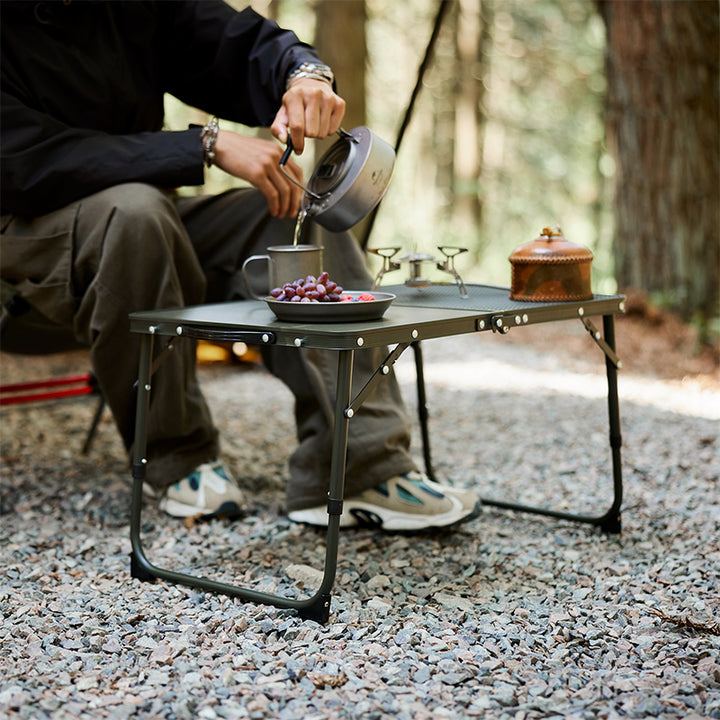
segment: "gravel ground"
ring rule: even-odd
[[[720,390],[714,385],[623,372],[620,379],[625,495],[622,536],[607,536],[588,526],[485,508],[479,518],[451,533],[410,537],[365,530],[343,532],[330,620],[324,627],[282,611],[172,585],[142,583],[129,577],[129,471],[110,418],[105,416],[90,454],[79,454],[92,407],[85,400],[2,410],[0,574],[0,716],[11,718],[304,718],[505,718],[720,718],[720,508],[718,503]],[[491,496],[586,510],[604,510],[611,500],[604,369],[601,352],[593,346],[585,357],[550,352],[495,336],[479,335],[424,344],[434,458],[438,475]],[[324,533],[288,523],[282,512],[285,462],[294,442],[290,394],[280,383],[255,366],[204,365],[200,375],[223,435],[225,458],[254,498],[246,519],[185,526],[147,506],[143,516],[147,553],[158,563],[297,597],[312,589],[324,558]],[[77,354],[39,358],[2,357],[3,379],[58,373],[87,361]],[[412,357],[406,356],[395,367],[412,409]]]

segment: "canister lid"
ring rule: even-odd
[[[592,252],[583,246],[569,241],[563,237],[561,228],[557,225],[543,228],[539,237],[516,248],[509,258],[511,263],[578,262],[591,261],[593,257]]]

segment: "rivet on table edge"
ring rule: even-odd
[[[622,369],[623,365],[622,361],[618,360],[617,364],[617,368],[620,369]]]
[[[155,334],[158,328],[154,325],[150,325],[148,328],[149,335],[150,334]]]
[[[520,315],[516,315],[515,317],[515,321],[516,325],[520,325],[522,323],[522,319]]]
[[[294,345],[297,347],[301,347],[303,343],[303,339],[298,337],[294,339]]]
[[[384,376],[385,375],[389,374],[390,370],[390,368],[386,365],[382,365],[381,368],[381,372]]]
[[[145,384],[144,387],[145,391],[147,391],[149,392],[151,388],[151,385],[149,384]]]
[[[183,330],[182,326],[177,326],[176,329],[176,333],[177,335],[181,335],[183,331]]]
[[[581,307],[579,308],[578,309],[578,313],[580,317],[584,316],[584,309],[585,308]]]
[[[620,311],[624,313],[625,311],[626,306],[625,305],[625,301],[620,301],[618,307]]]
[[[498,327],[502,327],[503,325],[503,323],[502,318],[497,318],[495,322],[496,326]]]
[[[594,334],[594,336],[596,340],[600,340],[601,338],[601,333],[598,331],[597,330]]]
[[[486,324],[484,320],[480,320],[478,323],[478,327],[481,331],[482,330],[484,329]]]
[[[526,324],[528,323],[529,319],[528,315],[527,314],[523,314],[522,319],[523,323]]]
[[[419,333],[417,329],[413,329],[411,333],[412,338],[416,340],[419,335]]]
[[[361,347],[364,343],[364,339],[362,337],[358,337],[356,340],[356,344]]]
[[[349,419],[353,417],[354,416],[354,412],[352,408],[347,408],[344,413],[344,416]]]
[[[263,333],[261,337],[263,343],[268,343],[270,339],[270,337],[267,333]]]
[[[146,458],[142,458],[140,462],[142,463],[140,464],[147,464],[147,462],[148,462]]]

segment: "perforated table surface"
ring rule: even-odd
[[[357,322],[321,323],[289,322],[278,320],[263,301],[249,300],[131,314],[131,329],[135,332],[167,335],[186,334],[207,339],[242,339],[247,332],[260,333],[259,341],[291,346],[333,349],[356,349],[358,338],[362,338],[361,346],[379,346],[407,340],[413,341],[485,330],[505,331],[512,327],[596,315],[610,315],[622,312],[623,296],[598,296],[585,301],[529,303],[510,300],[507,288],[485,285],[467,285],[469,297],[463,299],[454,283],[414,289],[403,285],[383,286],[382,291],[396,294],[396,299],[381,319]],[[263,333],[268,335],[268,341],[261,340]]]

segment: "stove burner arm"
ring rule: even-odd
[[[455,257],[463,252],[467,252],[467,248],[448,246],[438,246],[438,250],[447,258],[444,262],[438,262],[436,265],[439,270],[452,274],[454,277],[458,286],[461,297],[468,298],[469,294],[461,277],[455,267]]]
[[[368,249],[368,251],[379,256],[383,259],[383,263],[382,267],[375,277],[371,289],[372,292],[378,288],[383,277],[388,272],[400,269],[401,266],[399,262],[392,261],[391,258],[400,251],[401,247],[388,247],[386,248],[376,248]]]

